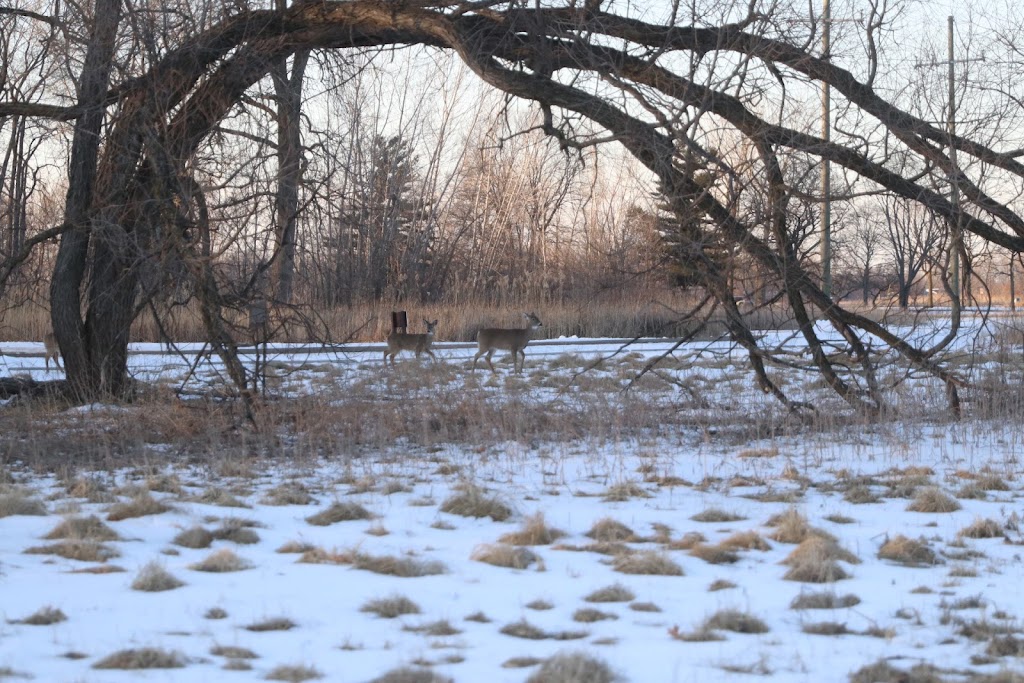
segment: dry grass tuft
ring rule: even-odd
[[[751,634],[758,634],[768,632],[769,628],[766,623],[751,614],[734,609],[725,609],[717,612],[704,621],[701,628],[709,630],[724,630],[738,633]]]
[[[23,619],[11,622],[25,625],[50,625],[66,621],[67,617],[60,609],[49,606],[45,606],[29,616]]]
[[[44,546],[32,547],[23,551],[27,554],[46,554],[55,555],[67,559],[86,562],[105,562],[120,555],[117,549],[92,541],[86,541],[70,540]]]
[[[614,683],[623,679],[611,669],[607,663],[600,659],[583,652],[565,652],[558,653],[544,661],[541,667],[527,679],[527,683]]]
[[[554,608],[554,603],[544,599],[536,599],[524,605],[526,608],[541,611],[549,610]]]
[[[834,536],[822,530],[810,526],[806,518],[793,507],[786,511],[769,519],[765,524],[776,528],[770,536],[771,539],[781,543],[798,544],[802,542],[810,536],[818,536],[834,540]]]
[[[219,540],[224,540],[238,544],[255,544],[259,542],[260,538],[258,534],[250,528],[256,523],[238,518],[228,518],[223,521],[220,527],[211,532],[214,539]]]
[[[950,679],[941,675],[940,671],[930,664],[918,664],[907,670],[898,669],[894,667],[885,659],[881,659],[872,664],[863,667],[849,676],[849,683],[948,683]],[[976,683],[997,683],[997,679],[985,677],[970,677]],[[1011,679],[1005,682],[1010,683]]]
[[[861,561],[857,556],[841,547],[834,539],[812,535],[798,545],[781,563],[792,566],[809,559],[815,559],[840,560],[852,564],[859,564]]]
[[[754,531],[747,531],[743,532],[736,532],[722,541],[719,545],[726,548],[738,550],[753,550],[766,551],[771,549],[771,546],[761,535]]]
[[[576,631],[548,632],[533,625],[524,619],[519,621],[508,624],[500,629],[501,633],[509,636],[532,640],[552,639],[559,640],[571,640],[585,637],[589,634],[584,631]]]
[[[192,549],[201,549],[209,547],[214,539],[213,534],[208,530],[200,526],[196,526],[179,532],[172,541],[173,544]]]
[[[852,607],[860,603],[860,598],[852,594],[848,594],[840,596],[833,592],[829,591],[809,593],[803,592],[793,599],[790,604],[790,608],[795,610],[816,609],[840,609]]]
[[[212,607],[207,610],[204,614],[204,618],[213,620],[217,620],[227,618],[228,614],[225,610],[219,607]]]
[[[127,670],[152,669],[181,668],[185,666],[185,659],[180,653],[167,651],[156,648],[138,648],[121,650],[105,657],[94,664],[93,669],[116,669]]]
[[[588,602],[597,603],[629,602],[635,599],[634,593],[626,587],[618,583],[593,591],[582,599]]]
[[[381,618],[390,619],[409,614],[420,614],[421,610],[419,606],[407,597],[400,595],[393,595],[388,597],[375,599],[369,601],[365,603],[360,607],[360,611],[375,614]]]
[[[800,544],[782,563],[791,566],[783,578],[787,580],[810,583],[829,583],[848,578],[848,574],[835,560],[851,558],[856,562],[860,561],[837,545],[834,541],[812,536]]]
[[[116,573],[122,573],[126,571],[125,569],[119,566],[110,564],[101,564],[70,571],[69,573],[76,574],[85,574],[100,575]]]
[[[511,668],[515,669],[533,667],[545,661],[541,658],[529,656],[519,656],[510,658],[501,664],[502,668]]]
[[[351,564],[356,568],[380,574],[409,578],[443,574],[447,572],[447,567],[441,561],[427,560],[421,560],[411,557],[400,558],[391,556],[377,556],[356,552],[351,555]]]
[[[313,547],[303,552],[296,563],[321,564],[351,564],[353,557],[353,553],[349,551],[328,551],[319,547]]]
[[[172,575],[160,564],[154,561],[145,565],[131,584],[131,589],[147,592],[159,592],[176,589],[186,584]]]
[[[881,559],[891,560],[905,566],[916,567],[933,565],[938,563],[937,555],[924,541],[911,539],[902,535],[898,535],[885,541],[879,549],[877,556]]]
[[[237,498],[225,489],[219,488],[208,488],[201,494],[188,499],[194,502],[222,507],[245,508],[250,508],[251,506]]]
[[[323,674],[314,668],[303,665],[280,665],[268,672],[265,678],[266,680],[285,681],[293,683],[300,683],[304,681],[323,678]]]
[[[483,489],[468,483],[458,486],[458,492],[445,500],[440,507],[440,511],[461,516],[479,518],[488,517],[495,521],[503,521],[509,518],[513,513],[512,509],[497,497],[487,495]]]
[[[370,519],[374,516],[362,506],[357,503],[341,502],[336,502],[326,509],[314,515],[307,517],[306,520],[309,524],[317,526],[326,526],[344,521],[364,520]]]
[[[722,510],[718,508],[709,508],[692,516],[690,519],[697,522],[708,523],[725,523],[745,520],[746,518],[740,515]]]
[[[663,611],[655,603],[649,602],[637,602],[629,604],[629,608],[633,611],[651,613],[657,613]]]
[[[684,576],[683,569],[664,553],[656,551],[645,551],[632,554],[616,556],[612,563],[613,569],[626,574]]]
[[[243,627],[250,632],[257,632],[287,631],[297,627],[296,623],[290,619],[285,617],[275,617],[266,619]]]
[[[681,538],[674,540],[670,540],[665,544],[665,548],[669,550],[689,550],[702,543],[706,542],[706,538],[701,532],[686,532]]]
[[[725,637],[711,629],[702,627],[690,632],[683,632],[677,626],[673,626],[668,631],[669,635],[674,639],[686,642],[709,642],[722,641]]]
[[[639,540],[632,529],[626,525],[616,520],[606,517],[597,521],[585,535],[599,542],[630,542]]]
[[[150,515],[161,514],[170,510],[170,506],[152,497],[147,491],[134,497],[131,501],[116,503],[109,508],[107,515],[108,521],[116,521]]]
[[[564,531],[548,526],[545,521],[543,513],[539,512],[526,518],[519,530],[504,534],[499,538],[499,542],[514,545],[547,545],[566,535]]]
[[[624,502],[634,498],[650,498],[652,495],[639,484],[635,482],[622,482],[613,485],[608,488],[603,495],[603,501],[608,502]]]
[[[845,623],[834,622],[830,621],[807,623],[802,626],[802,631],[807,634],[833,636],[845,635],[851,633],[847,628]]]
[[[948,513],[961,509],[961,504],[954,498],[945,493],[940,489],[936,487],[931,487],[920,490],[916,495],[913,501],[908,505],[907,510],[911,511],[927,513]]]
[[[317,547],[307,542],[298,541],[296,540],[291,540],[286,542],[276,549],[276,553],[287,554],[293,553],[298,554],[306,553],[313,550]]]
[[[619,618],[614,613],[606,612],[593,608],[578,608],[573,614],[573,620],[577,622],[586,623],[591,623],[604,620],[614,620]]]
[[[200,562],[189,565],[189,568],[194,570],[215,573],[222,573],[246,570],[252,567],[251,563],[243,559],[229,549],[226,548],[216,551]]]
[[[710,592],[715,592],[735,588],[738,586],[734,582],[724,579],[716,579],[709,585],[708,590]]]
[[[539,563],[542,568],[544,563],[537,554],[527,548],[500,544],[484,544],[476,547],[470,556],[472,560],[482,562],[496,566],[517,569],[525,569],[534,563]]]
[[[1002,525],[998,521],[986,518],[976,520],[970,525],[960,530],[957,536],[962,537],[979,539],[984,538],[993,538],[1004,537],[1005,533]]]
[[[418,633],[428,636],[442,638],[461,634],[463,631],[455,627],[446,619],[434,621],[414,626],[404,626],[403,631]]]
[[[49,540],[61,539],[91,541],[121,541],[119,534],[97,517],[92,515],[88,517],[70,517],[61,522],[43,538]]]
[[[729,564],[734,563],[739,560],[739,555],[732,549],[723,545],[699,544],[690,549],[689,554],[710,564]]]
[[[379,677],[373,679],[368,683],[452,683],[452,679],[424,668],[402,667],[387,672]]]
[[[261,501],[262,504],[274,506],[297,505],[308,505],[317,503],[315,499],[308,490],[305,485],[299,482],[291,482],[281,484],[267,491]]]
[[[34,498],[27,492],[17,487],[0,494],[0,518],[11,516],[44,516],[48,513],[45,504]]]
[[[216,656],[220,656],[232,659],[253,659],[258,658],[258,654],[247,648],[239,646],[228,646],[216,645],[210,649],[210,654]]]

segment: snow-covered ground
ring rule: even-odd
[[[924,422],[906,414],[903,422],[736,442],[712,428],[676,428],[590,437],[418,445],[407,441],[294,464],[273,460],[204,464],[149,461],[111,473],[72,468],[66,477],[39,473],[19,464],[17,442],[3,443],[0,486],[0,676],[48,681],[172,681],[291,680],[370,681],[398,668],[429,669],[442,681],[526,681],[555,653],[581,653],[602,661],[623,680],[640,682],[737,681],[760,675],[775,681],[844,681],[871,664],[855,681],[900,680],[893,671],[929,664],[936,680],[972,680],[1024,671],[1024,611],[1021,504],[1024,427],[1006,421]],[[529,347],[526,378],[466,372],[472,348],[443,347],[436,381],[476,387],[486,399],[515,389],[559,409],[573,397],[571,377],[589,360],[618,346],[579,345],[566,348]],[[642,387],[655,399],[692,410],[693,389],[718,398],[734,396],[737,422],[774,405],[753,388],[739,352],[705,343],[680,352],[661,384]],[[291,354],[281,347],[273,361],[289,368],[274,389],[300,392],[329,381],[365,392],[394,392],[425,364],[404,356],[395,370],[381,371],[380,350]],[[141,353],[131,358],[140,379],[179,384],[191,361]],[[617,388],[650,357],[669,348],[666,342],[636,348],[593,371]],[[38,344],[0,345],[0,374],[23,372],[45,377]],[[177,668],[113,669],[95,667],[116,651],[148,648]],[[153,562],[183,584],[160,592],[133,588]],[[78,535],[116,534],[116,539],[71,543],[53,536],[62,522],[95,518],[90,527],[79,521]],[[227,549],[243,562],[238,571],[204,572],[196,565]],[[76,420],[99,421],[140,408],[94,406],[74,412]],[[150,514],[126,517],[117,504],[153,499],[166,505]],[[217,365],[204,363],[196,377],[215,382]],[[537,680],[604,680],[593,674]],[[790,383],[786,388],[814,401],[812,391]],[[836,401],[822,393],[818,405]]]

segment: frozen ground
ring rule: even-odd
[[[293,464],[261,460],[178,465],[146,462],[110,473],[70,469],[66,476],[42,475],[20,465],[16,442],[4,443],[0,493],[0,676],[50,681],[191,681],[300,680],[317,673],[329,681],[369,681],[397,668],[428,668],[442,681],[526,681],[555,653],[582,653],[601,660],[623,680],[640,682],[737,681],[759,676],[775,681],[911,680],[895,673],[916,667],[921,680],[1011,680],[1024,669],[1021,461],[1024,438],[1020,424],[969,420],[959,425],[908,418],[900,423],[746,441],[716,438],[716,429],[670,429],[547,441],[534,438],[468,445],[407,443]],[[465,373],[466,349],[447,348],[432,377],[444,387],[473,385],[485,396],[522,391],[561,410],[573,399],[568,380],[600,347],[581,346],[549,353],[528,349],[528,372],[524,380]],[[663,382],[643,385],[654,400],[692,410],[693,390],[739,402],[736,420],[771,409],[743,372],[741,357],[704,345],[704,360],[680,356]],[[406,357],[393,372],[381,374],[378,351],[291,357],[280,349],[277,391],[314,389],[329,380],[365,393],[391,392],[424,366]],[[95,668],[116,651],[154,649],[178,668],[134,670]],[[144,354],[132,358],[138,377],[180,386],[186,363]],[[3,373],[23,371],[42,377],[41,358],[10,355],[39,345],[3,345]],[[134,589],[153,562],[183,584],[160,592]],[[69,413],[66,419],[100,423],[139,408],[95,406]],[[246,567],[235,571],[200,571],[197,564],[227,549]],[[52,538],[62,522],[94,517],[104,523],[77,530],[83,541]],[[629,381],[624,367],[610,363],[594,371],[611,388]],[[651,345],[622,360],[632,373],[666,345]],[[166,504],[147,515],[115,506],[151,499]],[[198,377],[210,382],[217,368],[204,365]]]

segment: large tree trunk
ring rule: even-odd
[[[72,144],[64,220],[71,227],[62,237],[55,264],[51,284],[51,320],[65,363],[65,370],[72,392],[83,398],[105,391],[100,379],[105,379],[113,389],[120,387],[125,378],[126,355],[116,366],[104,368],[105,358],[112,347],[102,345],[116,335],[101,327],[113,321],[107,316],[100,315],[92,322],[93,334],[87,335],[81,312],[81,295],[93,226],[91,212],[97,174],[98,149],[102,135],[106,94],[121,14],[121,0],[97,0],[94,24],[79,83],[79,105],[83,111],[76,122]],[[92,300],[106,301],[101,290],[103,277],[92,283]]]

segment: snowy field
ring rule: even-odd
[[[649,359],[670,349],[666,342],[636,346],[578,374],[618,343],[528,347],[526,374],[467,372],[472,348],[442,344],[437,364],[401,356],[395,370],[382,370],[380,350],[273,350],[268,387],[277,396],[318,394],[325,407],[362,402],[368,422],[406,405],[425,424],[423,438],[382,439],[380,425],[340,453],[297,458],[160,457],[173,449],[155,437],[133,465],[101,470],[74,464],[46,472],[18,454],[25,444],[0,436],[0,680],[75,681],[501,681],[631,681],[649,683],[700,681],[1024,681],[1022,465],[1024,430],[1018,420],[972,418],[956,424],[941,418],[942,395],[890,370],[902,419],[877,426],[837,419],[833,427],[801,428],[785,421],[778,406],[754,388],[741,353],[720,342],[677,349],[658,370],[629,385]],[[216,363],[156,355],[156,347],[139,346],[131,364],[137,378],[184,393],[219,382]],[[96,405],[42,417],[48,436],[103,439],[130,421],[144,421],[146,407]],[[0,344],[0,373],[46,377],[39,344]],[[489,406],[505,420],[488,440],[470,439],[449,423]],[[785,390],[826,410],[843,407],[811,379],[778,371]],[[519,422],[560,421],[554,437]],[[1019,387],[1019,361],[1003,374]],[[984,362],[970,372],[996,372]]]

